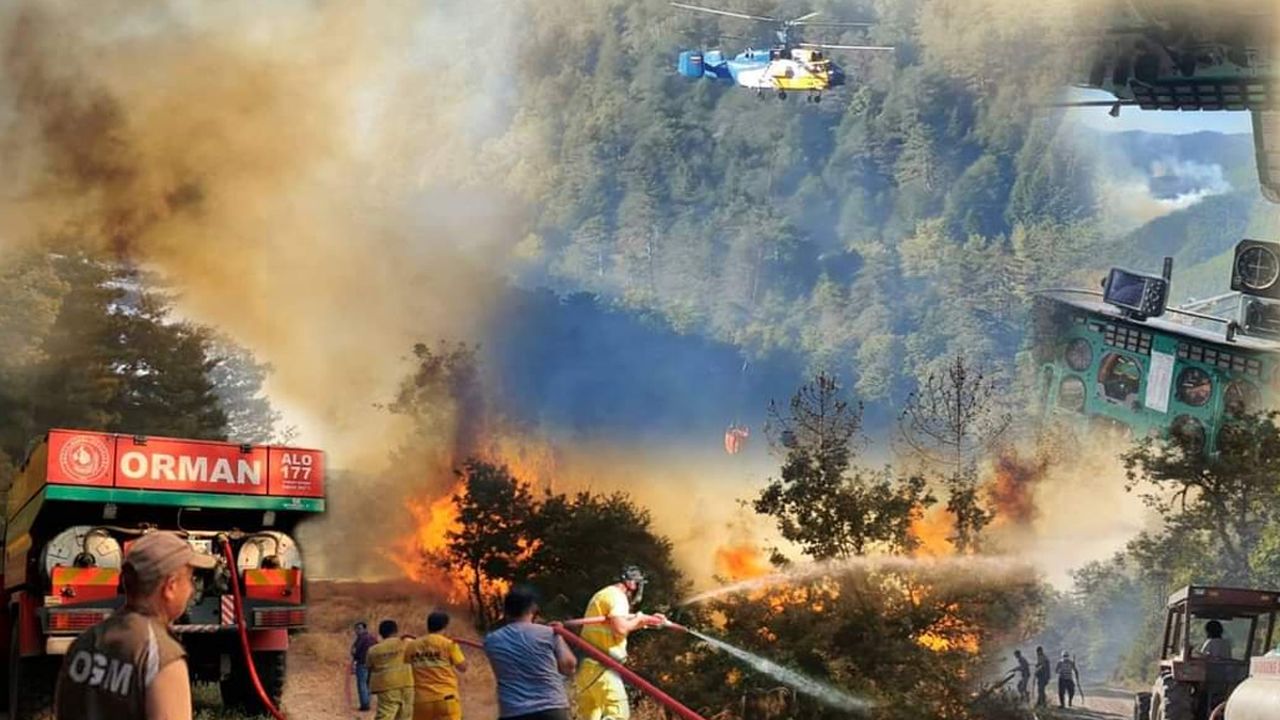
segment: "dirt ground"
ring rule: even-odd
[[[1134,693],[1113,688],[1085,686],[1085,698],[1082,703],[1078,696],[1074,708],[1060,709],[1056,707],[1057,700],[1056,695],[1050,699],[1054,706],[1036,714],[1043,720],[1127,720],[1132,717]]]

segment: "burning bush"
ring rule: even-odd
[[[622,566],[635,563],[646,569],[653,579],[647,594],[653,604],[669,603],[682,588],[681,576],[674,563],[670,541],[653,533],[650,515],[624,494],[601,495],[583,492],[572,495],[546,493],[538,498],[506,467],[471,458],[459,472],[461,483],[447,503],[438,501],[429,507],[435,511],[419,517],[427,523],[412,537],[417,549],[417,562],[401,561],[416,579],[442,578],[469,598],[477,622],[486,628],[498,620],[502,594],[514,583],[528,582],[544,591],[543,615],[562,618],[579,615],[593,592],[615,580]]]

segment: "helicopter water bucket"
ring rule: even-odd
[[[703,53],[699,51],[684,51],[679,54],[678,65],[678,72],[683,76],[691,78],[701,78],[704,74],[704,70]]]

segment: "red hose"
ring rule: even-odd
[[[475,641],[453,637],[448,638],[457,644],[477,649],[482,650],[484,649],[483,644]]]
[[[637,688],[649,695],[669,710],[685,720],[706,720],[704,718],[658,688],[605,653],[581,638],[558,623],[554,623],[549,626],[568,642],[602,665],[616,672],[625,680]]]
[[[239,579],[235,561],[229,539],[224,536],[222,540],[224,553],[231,577],[231,584],[241,646],[244,657],[253,686],[261,702],[271,716],[277,720],[287,720],[282,712],[278,710],[267,695],[262,685],[252,658],[252,654],[249,644],[246,624],[243,609],[243,603],[239,587]]]

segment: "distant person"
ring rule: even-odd
[[[457,672],[466,672],[467,664],[458,644],[441,633],[451,621],[447,613],[437,611],[431,613],[427,619],[428,636],[410,641],[406,646],[405,658],[412,670],[414,689],[413,720],[461,720],[462,712]]]
[[[536,596],[529,588],[515,587],[504,598],[504,625],[484,638],[484,648],[497,682],[500,720],[570,720],[569,705],[564,679],[573,674],[577,664],[576,659],[563,640],[550,627],[532,622],[537,610]]]
[[[1037,693],[1036,706],[1043,707],[1047,706],[1047,702],[1046,689],[1051,676],[1051,671],[1050,662],[1042,646],[1036,646],[1036,659],[1034,676],[1036,681]]]
[[[1060,659],[1056,666],[1056,670],[1058,677],[1058,689],[1060,708],[1072,707],[1079,678],[1078,668],[1068,651],[1063,651]]]
[[[369,683],[369,670],[366,659],[368,650],[377,643],[377,639],[368,630],[367,624],[362,621],[354,624],[355,636],[351,647],[352,669],[355,676],[360,712],[368,712],[371,708],[371,693]]]
[[[1031,667],[1029,662],[1023,655],[1020,650],[1014,650],[1014,656],[1017,663],[1016,667],[1008,671],[1011,673],[1017,673],[1019,679],[1017,687],[1019,702],[1029,703],[1030,699],[1029,683],[1031,676]]]
[[[195,589],[193,575],[194,568],[211,569],[217,562],[212,555],[197,553],[186,540],[171,532],[153,531],[132,542],[121,571],[125,594],[124,604],[102,622],[83,632],[68,648],[56,683],[54,716],[59,720],[191,720],[193,715],[190,677],[184,648],[170,631],[169,625],[184,613]]]
[[[388,619],[380,622],[378,630],[381,641],[368,650],[366,657],[370,675],[370,689],[377,698],[376,720],[412,720],[414,680],[410,666],[405,661],[406,640],[397,636],[399,630],[397,622]]]
[[[583,617],[606,617],[606,622],[584,626],[581,638],[619,662],[625,662],[627,655],[627,635],[639,628],[660,626],[665,620],[662,616],[633,613],[632,608],[642,600],[646,579],[638,567],[628,566],[622,570],[618,581],[597,591],[589,601]],[[574,687],[577,698],[577,716],[579,720],[626,720],[631,714],[625,686],[617,673],[589,657],[584,659],[574,678]]]
[[[1210,620],[1205,625],[1205,633],[1207,638],[1202,645],[1199,651],[1201,655],[1209,659],[1230,660],[1233,656],[1230,640],[1224,637],[1224,628],[1218,620]]]

